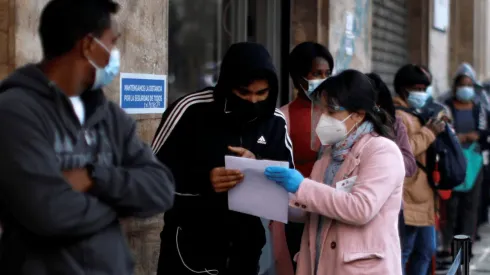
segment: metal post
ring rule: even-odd
[[[461,264],[456,274],[461,275],[469,275],[470,273],[470,265],[469,265],[471,253],[471,239],[469,236],[465,235],[457,235],[453,237],[452,244],[452,253],[453,261],[455,260],[458,253],[461,248]]]

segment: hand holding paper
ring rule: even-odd
[[[225,165],[227,169],[239,170],[244,176],[243,181],[228,191],[228,203],[229,209],[235,211],[252,215],[271,220],[287,223],[288,213],[289,197],[288,193],[285,189],[274,182],[267,179],[264,174],[266,167],[272,166],[289,167],[289,163],[275,161],[250,159],[241,157],[225,156]]]
[[[256,158],[254,154],[250,151],[242,147],[237,147],[229,146],[228,149],[232,152],[236,154],[238,156],[246,158],[254,159]]]
[[[223,167],[219,167],[213,169],[210,174],[210,180],[213,186],[214,190],[218,193],[227,191],[232,188],[243,180],[244,176],[239,170],[235,170],[227,169]]]

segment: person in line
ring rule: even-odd
[[[466,75],[471,78],[474,83],[475,95],[473,99],[474,103],[478,104],[488,112],[490,112],[490,99],[488,93],[483,86],[481,82],[477,80],[477,76],[475,71],[473,67],[468,63],[464,62],[457,68],[454,78],[460,75]],[[452,99],[454,94],[452,89],[438,97],[438,102],[444,103]]]
[[[403,183],[405,172],[402,153],[394,141],[393,126],[388,114],[377,105],[377,93],[367,76],[357,70],[346,70],[338,75],[330,77],[320,85],[314,95],[316,106],[313,110],[321,112],[321,117],[316,127],[316,133],[324,148],[322,156],[313,168],[311,179],[305,178],[298,170],[279,167],[266,167],[265,174],[267,178],[278,183],[293,195],[289,205],[305,212],[306,223],[299,254],[297,275],[372,274],[402,274],[400,256],[401,252],[397,226],[402,196]]]
[[[453,123],[454,128],[461,145],[465,149],[470,148],[473,144],[476,145],[474,151],[481,154],[481,144],[487,142],[483,137],[482,131],[487,129],[487,115],[483,105],[474,102],[475,94],[475,81],[469,74],[461,73],[455,77],[452,88],[453,93],[453,97],[445,102],[447,107],[452,111]],[[451,198],[446,203],[447,222],[442,231],[443,241],[443,251],[441,256],[449,255],[453,235],[462,234],[474,237],[477,231],[478,212],[481,196],[481,190],[483,178],[483,171],[480,170],[472,188],[466,192],[460,192],[453,190]]]
[[[429,95],[429,99],[427,100],[427,104],[432,103],[430,102],[435,102],[435,90],[433,84],[433,77],[432,73],[429,69],[429,67],[425,65],[418,65],[424,72],[428,78],[429,84],[426,89],[426,93]]]
[[[417,170],[417,166],[416,161],[411,148],[408,137],[407,130],[400,117],[396,115],[395,107],[391,93],[389,89],[385,83],[378,74],[374,73],[370,73],[366,75],[372,79],[374,88],[378,91],[378,106],[387,112],[390,118],[394,123],[395,141],[402,153],[404,161],[405,173],[405,177],[411,177],[415,174]]]
[[[369,73],[368,75],[374,83],[374,87],[378,90],[378,103],[379,107],[386,111],[392,121],[394,121],[394,125],[395,141],[402,153],[404,161],[405,171],[405,177],[411,177],[417,172],[417,166],[408,137],[407,130],[400,117],[396,115],[396,112],[391,93],[387,86],[378,74],[374,73]],[[404,230],[405,226],[403,210],[403,202],[402,204],[399,216],[399,225],[398,225],[401,244],[403,244],[403,237],[405,234]]]
[[[420,67],[427,77],[429,84],[425,90],[429,97],[420,112],[423,116],[428,118],[433,117],[437,117],[449,123],[451,123],[453,119],[450,111],[447,106],[438,102],[434,92],[433,80],[433,76],[427,65],[418,65]],[[435,245],[436,249],[441,246],[438,245],[439,236],[442,235],[441,230],[441,224],[446,224],[446,211],[439,211],[436,215],[436,227],[434,227],[433,238],[436,243]],[[451,197],[452,190],[444,190],[438,189],[436,190],[435,204],[439,210],[446,208],[447,199]],[[451,254],[448,254],[443,251],[437,251],[436,258],[436,269],[439,270],[442,266],[444,269],[444,258],[447,258],[450,264],[452,264],[452,258]]]
[[[190,94],[173,103],[163,115],[152,144],[155,155],[173,171],[176,181],[176,196],[174,208],[164,214],[165,226],[161,234],[162,243],[158,267],[158,275],[180,275],[200,273],[211,274],[256,275],[259,270],[259,260],[265,241],[265,231],[260,218],[228,210],[227,192],[244,178],[240,171],[225,169],[225,155],[235,155],[249,158],[288,161],[293,168],[292,146],[287,130],[286,120],[283,114],[275,108],[278,95],[278,79],[270,55],[263,46],[255,43],[243,42],[231,45],[224,57],[216,87]]]
[[[328,49],[319,43],[311,42],[303,42],[295,47],[290,54],[288,62],[288,66],[291,78],[297,93],[296,97],[292,102],[280,108],[287,118],[291,138],[293,145],[296,168],[305,176],[309,175],[317,158],[317,151],[311,148],[311,104],[310,96],[317,87],[331,75],[334,68],[334,61],[332,56]]]
[[[172,173],[155,158],[150,147],[138,138],[135,122],[115,103],[108,101],[101,89],[119,74],[120,55],[115,45],[119,36],[111,18],[118,10],[118,4],[110,0],[88,0],[80,1],[52,0],[44,7],[40,19],[39,31],[44,59],[38,64],[30,64],[17,70],[0,84],[0,126],[3,132],[0,136],[0,163],[2,170],[0,177],[0,220],[4,231],[0,243],[0,264],[2,274],[55,274],[78,275],[84,274],[133,275],[134,264],[119,219],[129,217],[148,217],[169,210],[173,204],[174,186]]]
[[[425,104],[422,108],[420,113],[424,116],[429,117],[434,117],[442,119],[447,122],[452,122],[451,111],[447,107],[447,106],[437,100],[435,96],[435,92],[433,84],[433,76],[431,72],[426,65],[418,65],[426,75],[429,83],[425,91],[428,96],[428,98]],[[445,191],[439,190],[440,193]]]
[[[405,225],[402,248],[402,263],[405,268],[410,257],[409,265],[407,268],[410,274],[418,275],[426,273],[429,267],[436,249],[435,240],[435,212],[434,191],[430,185],[426,173],[419,167],[414,175],[405,179],[404,185],[403,208]],[[408,64],[398,70],[394,79],[394,85],[397,96],[393,99],[395,106],[411,109],[418,113],[425,106],[429,96],[425,91],[430,83],[423,69],[416,65]],[[426,151],[435,140],[437,136],[445,130],[445,121],[438,119],[429,120],[425,125],[413,113],[398,109],[395,114],[401,118],[407,130],[412,151],[417,161],[426,166]]]
[[[481,185],[479,213],[478,216],[478,227],[483,224],[488,222],[488,208],[490,204],[490,170],[488,166],[489,162],[488,158],[489,156],[489,146],[485,139],[488,134],[488,124],[486,129],[480,129],[478,134],[482,135],[480,145],[480,149],[484,157],[483,179]],[[482,118],[487,117],[490,113],[490,100],[488,94],[487,86],[478,81],[475,71],[471,65],[467,63],[462,63],[458,68],[455,74],[454,79],[455,79],[459,76],[467,76],[473,83],[474,96],[472,100],[473,104],[481,106],[487,114],[482,113]],[[445,96],[440,99],[444,102],[451,101],[454,97],[454,89],[451,89]],[[480,240],[480,236],[477,231],[475,234],[475,240]],[[448,253],[444,253],[446,257]]]
[[[331,75],[334,65],[333,57],[326,47],[316,42],[304,42],[297,45],[290,54],[288,62],[288,66],[291,78],[297,95],[294,100],[280,109],[284,114],[288,122],[288,128],[293,146],[295,167],[305,176],[309,176],[317,158],[318,150],[311,149],[311,102],[309,97],[320,84]],[[272,222],[271,229],[273,239],[277,273],[281,275],[293,275],[296,268],[296,264],[293,258],[299,251],[304,224],[291,222],[286,225],[278,222]]]
[[[479,211],[478,226],[488,222],[489,213],[488,212],[488,208],[490,205],[490,179],[489,158],[490,150],[488,142],[486,142],[486,137],[489,133],[487,124],[485,129],[480,129],[479,131],[481,136],[480,140],[481,150],[484,157],[484,178],[482,182]],[[490,100],[488,94],[488,90],[476,79],[476,73],[471,65],[467,63],[462,63],[458,68],[454,77],[465,75],[470,78],[474,84],[475,95],[472,101],[476,105],[480,105],[487,114],[482,113],[482,117],[486,117],[488,119],[490,112]],[[477,231],[475,235],[475,240],[480,240],[480,236]],[[454,95],[454,91],[450,91],[448,100],[452,99],[451,95]]]

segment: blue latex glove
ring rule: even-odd
[[[285,168],[276,166],[271,166],[266,168],[264,174],[269,180],[274,181],[284,187],[288,192],[292,193],[296,193],[300,185],[304,178],[300,172],[294,169]]]

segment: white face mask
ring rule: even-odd
[[[308,84],[308,90],[306,91],[305,92],[308,97],[310,97],[310,96],[317,87],[327,79],[328,78],[322,79],[315,79],[309,80],[305,78]]]
[[[347,130],[344,122],[352,116],[352,114],[345,118],[344,120],[340,121],[332,117],[323,113],[317,125],[316,129],[316,133],[322,145],[332,145],[337,143],[343,140],[349,133],[352,129],[348,131]]]

